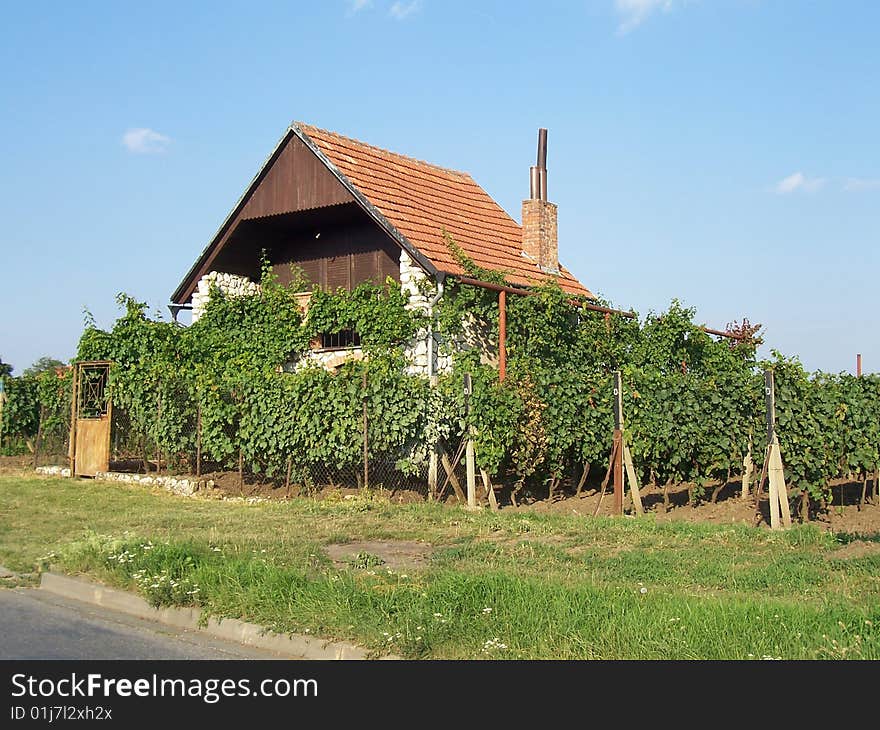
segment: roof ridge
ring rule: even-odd
[[[333,136],[375,151],[403,159],[416,164],[425,166],[458,176],[464,177],[473,180],[472,176],[467,172],[446,167],[417,158],[374,145],[355,138],[344,135],[334,131],[325,129],[300,121],[293,122],[308,134],[308,130],[313,130],[320,133]]]

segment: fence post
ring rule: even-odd
[[[615,424],[613,436],[614,452],[613,473],[614,505],[615,513],[619,515],[623,514],[623,470],[622,447],[622,384],[621,371],[614,371],[614,416]]]
[[[368,446],[368,425],[367,402],[367,372],[365,368],[363,373],[362,382],[363,391],[362,400],[363,459],[363,482],[365,491],[369,486]]]
[[[765,460],[767,472],[769,479],[769,490],[771,529],[778,529],[791,526],[791,521],[787,491],[784,479],[783,465],[780,446],[776,429],[775,377],[773,370],[769,369],[765,371],[765,396],[767,431],[767,439],[768,443]]]
[[[7,397],[5,390],[4,382],[2,377],[0,377],[0,449],[2,449],[3,443],[3,412]]]
[[[465,456],[466,462],[467,492],[467,503],[469,509],[476,509],[476,473],[474,444],[470,420],[471,408],[470,397],[472,393],[472,377],[470,373],[466,373],[464,377],[464,387],[465,407],[468,420],[467,428]]]
[[[432,444],[429,456],[428,469],[428,501],[434,501],[436,495],[438,484],[438,461],[437,444]]]
[[[44,415],[45,407],[41,403],[40,408],[40,412],[38,425],[38,429],[35,440],[33,466],[35,470],[38,466],[39,453],[41,446]],[[1,412],[0,416],[2,416]]]
[[[155,436],[156,457],[157,461],[156,468],[157,475],[161,474],[161,466],[162,456],[158,433],[159,434],[161,429],[162,409],[161,384],[161,378],[157,382],[157,410]]]
[[[80,367],[79,363],[75,363],[73,367],[73,378],[71,398],[70,419],[70,425],[68,441],[68,461],[71,478],[75,475],[76,442],[77,428],[76,429],[79,389],[79,381]]]
[[[201,477],[201,442],[202,420],[202,416],[201,401],[197,392],[197,413],[196,436],[196,460],[195,471],[196,477]]]

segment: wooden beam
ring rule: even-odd
[[[744,500],[748,499],[750,487],[751,476],[754,470],[754,464],[751,453],[752,449],[752,441],[750,437],[748,450],[743,460],[742,488],[741,497]]]
[[[452,484],[454,490],[457,498],[462,503],[467,503],[467,498],[456,475],[455,475],[453,466],[450,461],[448,456],[444,450],[441,450],[441,463],[447,474],[447,481]]]
[[[467,490],[467,504],[470,509],[477,509],[476,494],[475,455],[474,444],[472,439],[468,438],[466,446],[465,456],[466,460]]]
[[[485,469],[480,469],[482,481],[486,492],[490,507],[494,511],[498,511],[499,508],[493,485],[489,476]]]
[[[628,446],[624,444],[623,451],[624,462],[626,469],[627,477],[630,485],[630,489],[634,507],[637,514],[642,515],[644,512],[640,494],[640,487],[634,467],[630,450]]]

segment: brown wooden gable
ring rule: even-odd
[[[308,211],[354,202],[354,197],[324,163],[293,131],[289,130],[231,213],[172,296],[172,301],[183,303],[192,295],[199,279],[209,271],[228,243],[235,237],[241,223],[271,216]],[[254,261],[259,257],[259,251],[253,251]]]
[[[257,187],[253,192],[239,215],[239,219],[249,219],[284,213],[296,212],[354,201],[353,196],[301,140],[295,136],[291,136]]]
[[[468,175],[390,152],[340,135],[300,123],[293,123],[223,225],[174,293],[171,300],[180,305],[189,299],[200,277],[210,270],[218,255],[228,271],[253,277],[261,246],[254,240],[236,234],[242,223],[266,222],[289,213],[305,216],[315,212],[331,212],[337,222],[349,215],[346,209],[357,209],[393,244],[390,259],[396,262],[401,247],[429,276],[444,272],[459,276],[464,270],[447,246],[444,231],[452,235],[460,248],[479,266],[504,273],[508,283],[529,287],[552,277],[523,255],[521,227]],[[591,293],[562,265],[559,274],[552,276],[566,292],[592,297]],[[321,286],[345,279],[345,263],[340,261],[321,264]],[[348,257],[349,286],[364,275],[353,273],[367,264]],[[377,261],[374,276],[382,274],[387,262]],[[339,255],[324,248],[321,258],[334,258]],[[311,260],[292,252],[288,261]],[[220,255],[228,242],[234,245]]]

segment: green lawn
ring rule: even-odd
[[[133,486],[64,479],[0,476],[0,563],[23,572],[51,564],[72,573],[86,573],[111,584],[138,591],[156,603],[196,604],[213,614],[247,619],[273,628],[357,641],[376,650],[423,658],[744,659],[880,658],[880,542],[869,536],[857,551],[816,526],[802,526],[783,533],[736,525],[655,524],[650,517],[613,519],[539,515],[513,511],[471,513],[455,507],[426,504],[394,505],[366,493],[351,499],[256,503],[182,498]],[[431,558],[419,568],[392,569],[364,553],[348,565],[333,564],[324,550],[328,544],[364,540],[423,540],[435,547]]]

